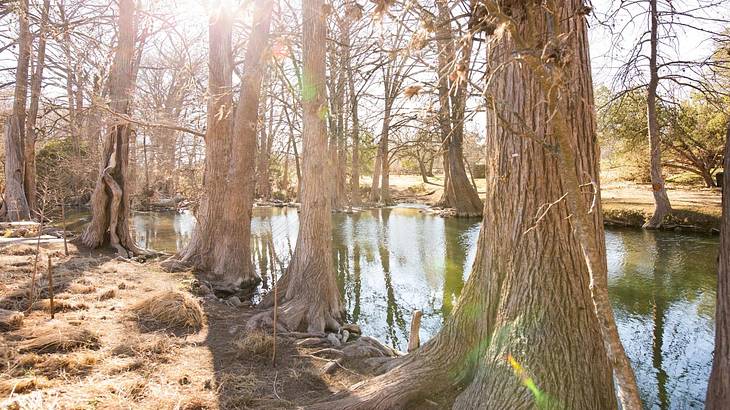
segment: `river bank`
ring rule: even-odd
[[[674,211],[661,229],[715,234],[719,232],[720,220],[722,212],[721,191],[716,188],[696,188],[671,183],[666,187]],[[653,211],[653,198],[650,184],[639,184],[622,181],[606,181],[601,188],[602,208],[606,225],[640,228],[650,217]],[[439,176],[430,178],[429,183],[424,183],[420,176],[402,175],[394,175],[390,180],[393,198],[399,202],[421,204],[431,206],[439,201],[443,193],[442,180]],[[475,183],[482,200],[486,196],[484,179],[476,179]]]
[[[212,409],[253,408],[292,408],[324,399],[369,375],[366,367],[316,354],[325,347],[320,343],[302,344],[300,335],[279,335],[276,340],[276,362],[272,363],[273,337],[267,333],[246,330],[245,324],[255,311],[250,303],[220,298],[204,291],[193,273],[166,273],[161,270],[157,261],[139,263],[122,260],[109,253],[86,250],[71,244],[68,257],[60,244],[43,244],[39,253],[40,267],[36,285],[40,297],[31,305],[27,299],[31,285],[29,281],[36,256],[34,246],[10,245],[0,249],[0,319],[12,312],[14,319],[0,322],[0,406],[0,408],[26,409],[53,408],[60,404],[65,408]],[[137,305],[166,298],[165,293],[178,295],[186,301],[178,310],[194,305],[200,310],[199,322],[186,327],[142,320]],[[54,283],[49,286],[45,267],[49,257],[53,260]],[[49,289],[53,289],[55,318],[51,319]],[[359,336],[351,333],[350,340]]]

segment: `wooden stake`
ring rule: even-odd
[[[50,309],[51,319],[54,319],[54,291],[52,265],[52,259],[51,255],[48,255],[48,278],[49,286],[48,284],[49,293]]]
[[[277,318],[278,294],[276,280],[276,272],[272,270],[272,283],[274,294],[273,320],[273,338],[272,361],[272,366],[276,368],[276,340]]]
[[[419,333],[420,329],[420,325],[422,314],[421,310],[414,310],[413,314],[410,328],[410,332],[408,346],[408,352],[411,352],[417,349],[420,345],[420,338]]]

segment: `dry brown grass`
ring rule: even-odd
[[[84,310],[88,309],[88,305],[82,302],[77,302],[66,299],[54,299],[54,312],[65,312],[79,310]],[[32,309],[37,310],[42,310],[50,313],[50,299],[44,299],[33,303]]]
[[[77,294],[86,294],[93,293],[96,291],[96,287],[94,285],[90,285],[79,283],[73,283],[68,287],[67,291],[68,293]]]
[[[0,380],[0,396],[8,397],[11,393],[18,394],[23,393],[51,386],[49,382],[45,377],[24,377],[22,378]]]
[[[2,309],[0,309],[0,330],[11,330],[20,328],[23,324],[24,314],[20,312]]]
[[[62,374],[73,376],[88,373],[98,362],[98,357],[94,352],[88,351],[69,354],[59,355],[39,355],[35,353],[29,353],[19,356],[17,360],[17,364],[21,371],[32,369],[36,373],[52,378]]]
[[[35,255],[36,251],[35,246],[27,245],[11,245],[0,248],[0,254],[7,255],[16,256],[20,256]]]
[[[244,336],[234,342],[237,357],[244,357],[271,358],[274,343],[274,339],[272,335],[261,331],[256,330],[248,333]]]
[[[95,348],[99,346],[99,338],[97,334],[83,327],[70,325],[63,323],[57,323],[47,326],[40,327],[35,329],[26,336],[26,340],[22,341],[18,346],[18,351],[22,353],[30,352],[41,353],[47,353],[69,351],[81,348]]]
[[[201,329],[204,324],[204,316],[203,311],[198,301],[188,294],[183,292],[170,290],[156,293],[130,307],[130,312],[136,316],[139,321],[153,325],[156,327],[167,327],[171,328],[178,327],[189,329],[197,330]]]
[[[216,406],[208,401],[200,397],[188,397],[190,398],[183,399],[179,405],[176,408],[180,410],[205,410],[214,409]]]
[[[116,289],[112,288],[110,288],[105,290],[99,295],[97,299],[100,301],[111,299],[116,297]]]
[[[259,381],[254,374],[228,373],[224,373],[220,375],[218,382],[225,394],[221,396],[221,408],[247,408],[254,407],[261,395],[257,392]]]

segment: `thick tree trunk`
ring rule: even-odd
[[[117,250],[120,255],[127,257],[140,252],[135,243],[129,230],[129,214],[130,210],[128,178],[130,125],[117,120],[109,126],[102,154],[101,171],[91,198],[92,212],[92,220],[80,239],[89,248],[98,248],[108,243]],[[109,81],[110,110],[127,116],[130,111],[130,103],[135,85],[134,80],[134,50],[136,34],[136,8],[134,0],[120,0],[119,5],[118,30],[118,41]]]
[[[231,116],[232,105],[231,86],[232,82],[231,21],[230,11],[219,5],[209,27],[210,44],[209,65],[209,90],[211,97],[208,106],[208,129],[206,135],[206,158],[205,193],[198,215],[198,223],[190,243],[179,255],[165,263],[166,268],[174,268],[180,262],[210,274],[217,290],[234,293],[238,288],[256,285],[260,280],[252,265],[250,250],[250,229],[255,183],[256,143],[261,86],[266,67],[263,55],[268,46],[272,7],[272,0],[257,0],[254,7],[254,26],[244,60],[245,69],[233,129],[234,138],[230,134],[232,125]]]
[[[31,212],[36,210],[37,204],[36,165],[35,157],[36,127],[45,61],[46,35],[48,23],[48,14],[50,6],[50,0],[44,0],[41,17],[41,24],[38,36],[38,47],[34,71],[31,78],[30,105],[26,121],[25,160],[24,184],[28,205]]]
[[[286,328],[292,330],[302,329],[312,332],[322,332],[326,329],[338,329],[342,314],[339,293],[332,261],[331,210],[330,188],[327,182],[328,150],[326,126],[321,114],[325,102],[326,16],[323,0],[312,0],[303,3],[303,82],[311,92],[303,97],[303,173],[300,224],[296,246],[288,269],[277,285],[282,290],[277,292],[281,302],[278,311],[278,321]],[[248,324],[253,328],[264,323],[271,323],[273,312],[267,311],[253,317]],[[263,307],[270,305],[271,297],[262,303]]]
[[[5,131],[5,186],[3,208],[5,218],[11,221],[30,220],[30,212],[24,187],[24,150],[25,140],[26,106],[28,82],[29,64],[32,40],[29,27],[29,15],[28,0],[19,0],[16,5],[19,22],[18,55],[18,60],[16,68],[13,110],[11,116],[7,119]]]
[[[476,190],[470,183],[465,167],[463,155],[463,135],[467,82],[457,75],[455,80],[450,80],[451,74],[456,71],[457,66],[465,69],[469,66],[471,58],[472,40],[469,36],[463,44],[461,54],[457,65],[457,54],[454,49],[453,43],[455,35],[451,25],[451,16],[447,2],[443,0],[437,1],[440,22],[438,47],[439,51],[439,74],[438,87],[440,107],[439,114],[439,119],[442,135],[442,147],[444,147],[444,169],[445,177],[443,194],[438,205],[455,209],[457,216],[472,217],[481,215],[483,205]]]
[[[716,323],[714,359],[705,404],[707,410],[718,410],[727,408],[730,398],[730,172],[726,171],[730,169],[730,127],[729,125],[726,140],[724,165],[722,205],[723,211],[721,230],[719,263],[718,272],[718,288],[716,297],[717,303],[715,319]]]
[[[576,158],[568,164],[575,175],[598,180],[598,156],[592,112],[586,28],[583,16],[574,14],[583,3],[578,0],[552,1],[544,8],[532,3],[492,6],[505,23],[514,24],[492,40],[490,60],[500,70],[493,72],[487,92],[489,98],[508,108],[487,119],[487,168],[487,199],[474,267],[454,313],[437,335],[420,349],[406,357],[390,372],[358,385],[337,401],[323,404],[321,408],[353,408],[382,409],[416,407],[419,400],[443,393],[458,394],[453,405],[455,409],[567,408],[574,409],[613,409],[617,407],[609,364],[590,290],[591,279],[580,240],[573,232],[566,202],[555,202],[564,196],[571,181],[565,181],[562,162],[553,148],[557,143],[552,116],[545,104],[547,96],[532,69],[513,60],[516,49],[531,55],[542,55],[542,46],[533,51],[525,48],[546,37],[550,27],[545,10],[556,10],[555,20],[567,31],[572,31],[565,48],[577,76],[571,84],[572,93],[562,96],[561,110],[565,110],[567,132],[565,136],[576,150]],[[593,212],[585,231],[597,243],[604,241],[599,211]],[[515,129],[530,130],[532,138],[515,133]]]
[[[661,228],[665,217],[672,211],[662,173],[661,150],[661,137],[659,133],[657,110],[657,89],[659,80],[657,62],[658,32],[658,21],[657,0],[650,0],[650,59],[649,64],[650,78],[647,93],[648,134],[650,147],[650,175],[655,205],[654,213],[650,219],[644,224],[644,228],[651,229]]]

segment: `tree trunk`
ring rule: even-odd
[[[5,186],[3,208],[5,218],[11,221],[27,220],[31,218],[24,187],[24,155],[26,110],[29,64],[32,40],[29,27],[29,15],[28,0],[18,0],[17,11],[19,21],[18,56],[15,79],[14,103],[11,116],[7,120],[5,132]]]
[[[655,205],[655,209],[651,218],[642,226],[647,229],[656,229],[661,227],[665,218],[672,210],[667,194],[662,172],[661,153],[661,138],[659,134],[659,129],[657,113],[657,89],[659,80],[657,62],[658,32],[658,21],[657,0],[650,0],[650,59],[649,63],[650,79],[647,92],[648,132],[650,147],[650,175]]]
[[[92,219],[81,238],[82,242],[90,248],[98,248],[108,243],[117,250],[119,254],[125,257],[141,252],[136,246],[129,230],[129,213],[130,209],[128,179],[130,124],[116,120],[109,127],[104,144],[100,173],[91,199]],[[136,33],[136,8],[134,0],[120,0],[119,5],[118,30],[118,41],[109,81],[110,110],[127,116],[130,112],[130,102],[135,86],[133,79],[134,67],[134,52]]]
[[[303,3],[303,82],[309,91],[303,99],[303,173],[300,224],[296,246],[288,269],[277,285],[282,290],[277,292],[281,303],[278,309],[278,321],[290,330],[304,329],[310,332],[323,332],[327,329],[339,329],[342,312],[332,259],[331,192],[328,182],[328,141],[325,122],[321,115],[325,102],[326,30],[324,0],[312,0]],[[267,311],[253,317],[249,322],[249,326],[254,327],[266,322],[271,323],[273,312]],[[272,296],[261,304],[269,307]]]
[[[377,150],[373,169],[373,173],[369,198],[369,202],[374,204],[378,202],[380,198],[380,188],[381,176],[382,164],[381,166],[382,158],[382,154],[381,145],[379,142]]]
[[[352,135],[352,157],[350,187],[350,204],[358,207],[361,203],[360,182],[360,161],[359,157],[360,145],[359,127],[358,98],[355,88],[355,83],[354,74],[351,67],[350,56],[350,48],[348,42],[346,66],[348,74],[349,97],[351,105]]]
[[[722,202],[723,213],[722,217],[718,274],[718,288],[716,297],[717,303],[715,319],[716,323],[714,359],[706,399],[706,409],[711,410],[725,409],[730,401],[730,172],[726,171],[730,169],[730,125],[727,132],[724,161],[723,187]]]
[[[390,119],[391,113],[391,106],[386,104],[381,134],[381,138],[379,147],[381,163],[380,161],[381,168],[380,175],[381,179],[380,188],[380,202],[385,205],[391,205],[392,201],[390,193],[389,182],[389,173],[390,161],[388,148],[389,144]]]
[[[445,150],[444,157],[444,170],[445,174],[444,191],[438,205],[455,209],[457,216],[481,216],[483,205],[476,190],[470,183],[465,167],[463,155],[463,136],[467,81],[461,79],[457,75],[455,80],[450,80],[450,74],[456,71],[455,67],[459,66],[465,69],[469,66],[471,57],[472,39],[468,37],[463,46],[458,64],[456,64],[457,54],[454,49],[453,43],[455,35],[451,27],[451,15],[446,0],[437,1],[440,22],[438,47],[439,51],[439,75],[438,88],[440,105],[439,118],[442,134],[442,146]]]
[[[48,23],[48,14],[50,6],[50,0],[44,0],[41,17],[41,24],[38,36],[38,48],[35,63],[35,69],[32,75],[31,80],[30,103],[28,115],[26,121],[25,162],[24,184],[28,206],[31,211],[35,211],[37,207],[36,165],[35,158],[36,126],[43,75],[45,64],[46,35]]]
[[[583,3],[579,0],[549,1],[545,8],[533,3],[487,3],[501,23],[509,23],[501,35],[492,39],[490,60],[499,70],[492,73],[487,97],[509,109],[487,118],[487,171],[487,190],[490,194],[483,210],[483,221],[473,269],[454,313],[437,335],[420,349],[406,357],[390,372],[360,384],[341,395],[341,400],[323,404],[321,408],[354,408],[381,409],[417,407],[420,400],[436,395],[456,393],[453,409],[567,408],[582,409],[613,409],[617,407],[609,364],[590,290],[591,281],[580,240],[573,234],[568,204],[556,200],[563,197],[571,182],[564,180],[561,161],[553,148],[558,142],[549,120],[552,116],[544,103],[547,96],[531,68],[512,60],[518,50],[528,55],[541,55],[543,48],[538,40],[546,38],[550,26],[545,15],[552,9],[558,13],[555,19],[564,31],[573,31],[565,49],[576,51],[568,55],[576,77],[570,84],[572,92],[564,95],[560,106],[567,118],[565,136],[576,149],[576,159],[569,164],[574,174],[598,180],[598,151],[592,114],[590,69],[585,19],[574,13]],[[592,212],[586,231],[597,244],[603,241],[600,212]],[[516,133],[515,129],[529,129],[533,138]],[[532,50],[525,48],[534,44],[539,48]]]
[[[429,183],[428,176],[428,171],[424,162],[420,155],[417,155],[416,158],[419,167],[419,171],[421,175],[423,183]]]
[[[263,55],[268,46],[272,7],[272,0],[258,0],[255,4],[253,21],[256,22],[250,37],[244,60],[245,71],[243,75],[238,105],[235,115],[235,125],[231,122],[232,98],[231,94],[232,74],[231,32],[232,24],[230,12],[218,3],[209,26],[210,45],[209,60],[209,93],[217,98],[211,98],[208,104],[208,129],[206,133],[206,154],[205,195],[201,202],[197,225],[189,244],[176,258],[166,262],[165,267],[172,268],[179,262],[192,266],[209,274],[217,290],[230,293],[242,287],[247,288],[258,283],[260,279],[253,268],[250,251],[250,228],[255,182],[256,143],[261,86],[266,65]],[[234,137],[230,135],[232,124]]]

